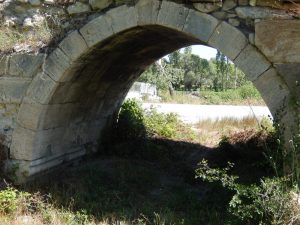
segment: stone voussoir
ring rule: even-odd
[[[253,81],[254,86],[258,89],[264,100],[269,103],[270,112],[271,111],[275,111],[283,106],[285,100],[287,100],[289,93],[288,89],[285,83],[282,78],[278,75],[277,71],[272,67],[265,72],[263,74]],[[271,91],[272,95],[269,94]]]
[[[246,48],[243,49],[243,50],[234,61],[234,62],[245,74],[247,78],[251,81],[255,80],[261,75],[268,69],[270,68],[271,64],[255,47],[250,44],[248,44]]]
[[[45,73],[49,75],[54,81],[61,82],[65,82],[71,80],[71,76],[70,78],[67,73],[70,67],[71,63],[71,62],[69,58],[60,48],[56,48],[50,55],[47,59],[45,64],[44,65],[43,69]]]
[[[79,33],[77,30],[69,34],[59,45],[60,49],[73,61],[77,59],[86,51],[87,51],[88,47],[84,39]]]
[[[248,40],[243,33],[234,27],[225,22],[222,22],[215,30],[208,42],[209,45],[217,49],[218,49],[229,58],[233,61],[238,55],[246,46],[248,44]]]
[[[131,6],[123,5],[111,10],[110,11],[106,13],[106,19],[109,25],[111,26],[114,33],[117,33],[121,31],[135,27],[138,25],[138,15],[135,7]]]
[[[164,1],[163,0],[158,16],[157,20],[157,24],[160,24],[176,30],[182,31],[186,22],[187,17],[189,13],[189,9],[182,7],[178,4],[172,2]]]
[[[80,32],[83,37],[85,40],[88,46],[88,47],[92,47],[106,38],[114,34],[114,33],[111,26],[108,23],[105,16],[99,16],[85,25],[84,27],[80,29]]]
[[[157,19],[159,11],[160,5],[163,4],[159,1],[155,0],[140,0],[135,7],[137,11],[138,17],[137,21],[139,26],[146,25],[151,25],[156,24]]]
[[[198,12],[193,10],[194,11],[190,11],[189,15],[187,17],[186,22],[184,26],[183,32],[185,32],[191,34],[200,40],[206,43],[207,43],[212,34],[217,26],[218,26],[219,22],[217,19],[210,15]]]

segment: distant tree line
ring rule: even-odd
[[[192,47],[187,47],[181,50],[178,50],[172,53],[153,64],[143,73],[138,81],[151,83],[157,85],[158,89],[170,90],[184,91],[207,90],[220,91],[224,91],[228,89],[235,89],[248,83],[243,72],[236,67],[225,55],[218,51],[215,59],[207,60],[199,57],[198,55],[192,54]]]

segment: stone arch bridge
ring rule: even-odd
[[[300,24],[297,3],[292,4],[281,2],[277,5],[276,1],[237,1],[233,0],[217,1],[188,1],[180,2],[149,0],[129,1],[125,4],[118,4],[112,1],[97,1],[107,3],[103,8],[94,5],[98,2],[89,0],[90,4],[78,2],[68,6],[46,5],[55,3],[46,1],[41,5],[22,6],[30,3],[17,3],[27,10],[39,7],[62,7],[71,20],[84,16],[80,26],[70,29],[61,39],[50,46],[46,52],[41,48],[34,52],[14,52],[2,53],[0,59],[0,97],[1,105],[0,131],[5,139],[4,143],[7,153],[6,169],[17,168],[17,175],[20,180],[79,157],[89,152],[93,152],[101,147],[101,137],[106,128],[113,122],[123,100],[134,81],[147,67],[161,57],[182,47],[197,44],[201,44],[213,47],[221,51],[235,63],[254,84],[262,95],[273,116],[279,111],[282,113],[281,120],[286,126],[285,135],[290,138],[296,126],[296,116],[295,102],[298,98],[297,80],[300,76]]]

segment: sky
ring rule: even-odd
[[[216,56],[217,50],[213,48],[201,45],[193,45],[192,48],[192,53],[198,55],[202,58],[204,58],[208,60],[212,58],[215,58]]]
[[[196,55],[199,55],[201,59],[202,58],[209,60],[216,57],[217,50],[213,48],[202,45],[192,45],[192,53]],[[165,57],[167,57],[166,55]]]

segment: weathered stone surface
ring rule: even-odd
[[[238,0],[238,5],[243,6],[245,6],[249,4],[249,0]]]
[[[157,23],[177,30],[182,30],[185,24],[189,11],[189,9],[181,7],[181,6],[175,3],[171,2],[163,1],[158,16]]]
[[[2,75],[6,75],[8,73],[9,63],[9,58],[11,57],[7,56],[0,56],[0,76]]]
[[[267,58],[273,62],[283,63],[287,62],[291,63],[296,62],[300,62],[300,21],[294,20],[293,21],[289,20],[267,20],[259,22],[255,25],[255,29],[256,33],[255,38],[255,43],[258,48],[267,56]]]
[[[58,82],[65,82],[71,80],[72,77],[68,76],[67,72],[70,67],[71,63],[69,58],[61,49],[57,48],[57,49],[53,51],[49,57],[48,57],[44,66],[44,71],[54,80]]]
[[[225,20],[227,17],[228,13],[223,11],[216,11],[218,12],[213,12],[211,15],[220,20]]]
[[[78,31],[75,31],[71,33],[59,44],[60,49],[73,61],[77,59],[86,51],[87,51],[88,47],[85,41]]]
[[[22,104],[20,109],[24,113],[18,114],[18,122],[22,127],[27,128],[33,130],[38,130],[51,129],[60,127],[67,126],[70,121],[72,115],[76,110],[78,108],[78,104],[71,103],[61,104],[46,105],[38,104],[28,104],[24,103],[26,104]]]
[[[238,27],[240,25],[240,21],[237,19],[233,18],[229,18],[228,21],[228,23],[232,25],[233,26]]]
[[[276,113],[276,110],[279,110],[283,103],[286,98],[288,97],[289,93],[288,89],[285,84],[281,77],[279,76],[274,68],[271,68],[265,72],[255,80],[254,81],[253,83],[257,89],[258,89],[264,100],[268,106],[271,112]]]
[[[55,90],[59,84],[52,79],[47,75],[44,73],[39,73],[33,80],[28,88],[27,94],[22,102],[27,103],[35,103],[48,104]]]
[[[103,9],[107,8],[109,6],[113,3],[113,0],[89,0],[89,4],[90,4],[93,10],[100,9],[100,10]]]
[[[135,7],[129,7],[125,5],[111,10],[106,14],[106,18],[109,24],[112,28],[115,34],[126,29],[132,28],[137,26],[137,18],[138,16]]]
[[[20,103],[31,81],[30,79],[15,78],[5,77],[1,77],[0,80],[0,102],[15,103]]]
[[[137,11],[138,17],[138,25],[148,25],[155,24],[158,16],[160,5],[161,4],[159,1],[155,0],[140,0],[136,6],[135,6]]]
[[[232,9],[237,6],[237,4],[236,0],[225,0],[222,7],[222,10],[227,11],[231,9]]]
[[[247,44],[248,43],[248,39],[239,30],[223,21],[215,30],[208,42],[209,45],[220,50],[220,51],[232,60],[234,60],[237,56],[244,48]]]
[[[193,5],[195,9],[201,12],[205,13],[209,13],[217,10],[222,7],[222,3],[194,3]]]
[[[61,144],[60,146],[61,137],[63,137],[65,128],[52,129],[39,131],[33,131],[29,129],[22,128],[20,125],[15,130],[13,134],[13,141],[11,147],[11,159],[27,160],[31,160],[30,161],[49,156],[54,155],[54,152],[58,152],[63,150]]]
[[[251,81],[255,80],[256,79],[268,69],[269,69],[271,65],[269,61],[260,53],[258,51],[256,48],[249,44],[239,55],[234,61],[234,62],[245,74],[247,78]]]
[[[235,10],[237,15],[241,18],[246,19],[287,19],[291,19],[294,17],[284,11],[280,10],[260,7],[237,7]]]
[[[300,89],[300,78],[299,74],[300,68],[300,63],[279,63],[274,65],[278,72],[287,84],[291,90],[292,90],[296,93],[297,93],[295,97],[300,98],[300,95],[298,94]]]
[[[37,70],[41,67],[45,56],[44,54],[33,55],[27,54],[17,54],[19,55],[14,55],[10,57],[10,60],[8,74],[12,76],[32,77],[36,74]]]
[[[99,43],[106,38],[112,35],[113,33],[113,31],[111,27],[108,23],[104,16],[100,16],[98,17],[87,24],[82,28],[80,30],[81,35],[82,35],[86,42],[89,47],[91,47],[98,43]]]
[[[73,14],[83,13],[91,11],[91,10],[90,6],[81,2],[76,2],[76,3],[72,5],[67,8],[68,13],[72,15]]]
[[[183,31],[187,33],[191,34],[200,40],[207,43],[209,38],[210,37],[217,26],[219,22],[218,20],[213,17],[209,15],[192,10],[191,10],[188,16],[187,17],[185,25]]]

